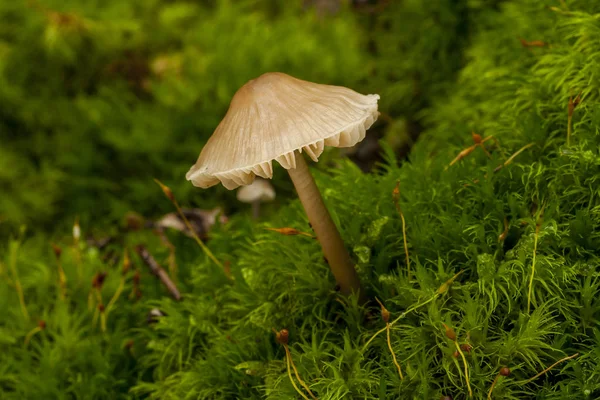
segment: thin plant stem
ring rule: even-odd
[[[411,272],[409,255],[407,242],[406,231],[406,223],[405,218],[401,209],[399,202],[400,193],[399,188],[400,183],[398,180],[393,191],[393,197],[396,209],[400,216],[401,217],[402,227],[403,242],[406,261],[407,269],[407,275],[409,282],[411,278]]]
[[[100,310],[100,318],[101,328],[102,332],[106,332],[106,326],[107,316],[105,310]]]
[[[190,233],[206,255],[218,266],[223,269],[223,265],[214,255],[211,251],[200,239],[187,218],[184,214],[179,204],[175,198],[171,190],[165,185],[155,178],[154,180],[161,188],[167,197],[172,203],[175,207],[177,211],[179,216],[181,217]]]
[[[118,287],[113,296],[106,307],[105,314],[109,315],[108,314],[116,302],[119,298],[123,291],[125,286],[125,276],[122,276]]]
[[[97,324],[99,311],[97,307],[94,307],[94,314],[92,322],[92,329],[95,329]]]
[[[408,309],[401,314],[396,319],[389,323],[390,328],[396,323],[402,319],[406,317],[407,314],[427,304],[436,299],[440,295],[436,293],[436,294],[429,299]],[[384,332],[388,329],[386,326],[375,333],[365,344],[362,349],[362,352],[364,352],[371,342],[380,334]]]
[[[93,301],[94,303],[93,289],[89,291],[88,298],[88,311],[91,311],[94,306]]]
[[[581,94],[580,92],[574,100],[572,96],[569,97],[568,108],[567,132],[567,146],[570,146],[570,138],[572,134],[572,118],[575,110],[578,105],[580,104],[581,100]]]
[[[527,384],[531,382],[549,371],[557,365],[563,362],[574,358],[578,356],[580,354],[578,353],[573,354],[573,355],[565,357],[557,361],[550,366],[545,369],[531,378],[523,382],[523,384]]]
[[[308,400],[310,399],[299,389],[294,380],[291,373],[290,361],[290,357],[287,356],[287,352],[286,351],[286,356],[287,370],[288,376],[295,390],[301,395],[303,399]]]
[[[57,259],[57,265],[59,284],[59,293],[61,300],[65,301],[66,299],[67,287],[66,285],[67,279],[63,268],[60,259]]]
[[[291,366],[297,379],[301,385],[310,395],[312,399],[317,400],[317,399],[312,392],[308,386],[300,377],[296,367],[292,359],[291,353],[289,349],[288,345],[284,344],[284,348],[286,352],[286,356],[288,360],[288,362]]]
[[[532,293],[534,276],[535,272],[536,262],[537,247],[540,227],[540,223],[537,223],[535,232],[534,241],[534,246],[532,262],[532,269],[529,281],[528,295],[527,304],[527,312],[529,315],[530,311],[531,299]]]
[[[514,159],[524,151],[529,148],[536,144],[532,142],[522,147],[508,158],[503,164],[504,168],[505,167],[514,161]]]
[[[124,289],[126,282],[126,275],[129,271],[131,267],[131,263],[129,257],[127,248],[125,249],[123,259],[123,265],[120,282],[118,287],[113,296],[106,307],[105,312],[107,316],[116,302],[120,297]]]
[[[467,386],[469,394],[469,397],[473,397],[473,393],[470,384],[468,370],[468,365],[465,357],[458,343],[459,342],[455,340],[454,342],[458,352],[459,352],[463,361],[464,367],[465,379]]]
[[[390,323],[386,323],[387,335],[387,341],[388,347],[392,356],[393,360],[394,363],[397,368],[399,375],[400,379],[403,381],[404,377],[402,373],[401,367],[398,362],[396,356],[394,352],[391,344],[390,331]]]
[[[492,393],[501,375],[499,373],[495,378],[491,386],[489,392],[488,390],[487,399],[490,400],[491,400]]]
[[[27,347],[29,344],[34,335],[42,331],[44,329],[40,326],[36,326],[36,327],[29,331],[26,336],[24,340],[24,347]]]
[[[26,320],[28,321],[30,320],[30,316],[27,309],[21,284],[17,271],[16,265],[17,263],[17,255],[19,247],[19,242],[13,242],[10,250],[10,254],[9,263],[14,282],[15,288],[17,292],[22,313]]]
[[[401,368],[397,360],[395,353],[391,344],[391,338],[390,331],[391,331],[389,322],[390,314],[381,301],[375,296],[375,299],[381,308],[381,314],[382,318],[386,325],[387,337],[387,344],[393,359],[393,362],[397,368],[399,373],[400,379],[402,380],[404,379]]]
[[[96,298],[97,302],[98,300],[98,304],[102,304],[102,297],[101,290],[98,288],[96,288],[95,290]]]
[[[572,132],[572,116],[570,113],[568,116],[567,135],[567,146],[570,146],[570,139]]]

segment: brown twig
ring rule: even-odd
[[[154,258],[143,245],[136,245],[136,252],[144,262],[150,269],[154,275],[158,277],[173,297],[177,301],[181,300],[181,295],[179,291],[166,272],[158,263]]]

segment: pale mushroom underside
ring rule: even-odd
[[[236,93],[227,114],[203,149],[197,162],[185,176],[197,187],[207,188],[220,182],[229,190],[254,182],[256,175],[269,180],[273,175],[273,159],[286,169],[295,169],[295,151],[304,152],[316,162],[326,146],[351,147],[364,139],[366,132],[378,117],[378,95],[363,95],[343,87],[315,84],[283,75],[284,86],[280,82],[282,74],[271,74],[267,79],[261,77],[245,86]]]

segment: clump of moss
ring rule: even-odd
[[[165,345],[182,332],[194,331],[194,338],[158,351],[146,367],[154,369],[154,379],[136,387],[136,393],[147,393],[158,398],[298,398],[290,376],[305,396],[310,396],[293,375],[286,372],[286,353],[271,330],[288,329],[291,354],[302,380],[318,398],[389,398],[416,397],[491,398],[593,398],[599,395],[596,293],[600,290],[597,272],[600,216],[596,187],[600,169],[598,122],[598,85],[592,80],[600,45],[591,39],[598,28],[589,1],[560,7],[540,2],[527,6],[508,2],[486,14],[468,52],[469,59],[451,93],[424,114],[427,131],[401,168],[390,154],[376,175],[365,175],[345,161],[333,175],[319,174],[318,181],[349,246],[353,250],[363,282],[397,321],[391,328],[390,345],[384,333],[369,341],[385,325],[373,307],[368,322],[355,302],[337,296],[316,242],[305,236],[282,236],[264,227],[291,227],[310,232],[298,203],[293,203],[268,221],[233,237],[228,233],[215,234],[212,245],[224,258],[227,253],[235,281],[216,285],[215,277],[223,273],[205,261],[192,274],[192,291],[198,296],[170,311],[178,317],[160,321],[152,338]],[[399,207],[405,217],[410,269],[406,264],[402,223],[394,203],[393,190],[400,181]],[[457,162],[449,165],[463,149],[493,136]],[[390,346],[405,374],[401,380],[390,353]],[[175,354],[187,360],[182,366],[173,364]]]

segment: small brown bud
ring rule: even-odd
[[[376,298],[377,303],[380,305],[381,309],[381,314],[382,318],[386,324],[388,323],[390,318],[390,314],[389,312],[381,302]]]
[[[127,274],[131,267],[131,261],[129,257],[128,252],[129,251],[125,250],[124,255],[122,271],[122,274],[125,275]]]
[[[236,342],[231,335],[226,335],[226,339],[230,342],[232,343],[236,343]]]
[[[92,287],[98,289],[99,291],[102,287],[104,282],[107,275],[107,273],[105,272],[100,272],[96,274],[95,274],[92,280]]]
[[[175,200],[175,198],[170,188],[165,185],[156,179],[155,178],[155,182],[159,185],[166,196],[170,201],[174,202]]]
[[[55,244],[51,244],[52,248],[56,258],[59,259],[60,259],[62,253],[62,249],[56,245]]]
[[[455,350],[453,353],[453,357],[456,358],[458,358],[459,354],[459,352]]]
[[[99,304],[98,307],[98,309],[102,314],[105,310],[105,306],[103,304]]]
[[[474,142],[474,143],[478,144],[482,142],[482,136],[474,132],[472,132],[472,138]]]
[[[46,328],[46,322],[44,320],[40,320],[38,323],[38,327],[43,330]]]
[[[283,345],[287,345],[288,343],[289,335],[289,331],[286,329],[282,329],[282,330],[276,333],[276,338],[277,342]]]
[[[133,276],[133,282],[135,286],[139,285],[141,279],[141,275],[139,270],[136,270]]]
[[[499,374],[506,377],[510,375],[510,369],[507,367],[502,367],[500,370]]]
[[[442,323],[445,329],[445,335],[451,340],[455,341],[457,337],[455,331],[450,327],[444,323]]]
[[[578,95],[574,100],[571,95],[570,99],[569,97],[568,109],[568,113],[569,117],[572,117],[573,114],[575,109],[580,103],[581,102],[580,95]]]
[[[129,212],[125,217],[125,224],[127,229],[133,231],[137,231],[143,228],[144,224],[144,218],[139,215],[135,213]]]
[[[134,346],[134,341],[132,340],[128,340],[125,344],[125,348],[129,350]]]
[[[400,181],[397,181],[392,193],[393,198],[396,202],[399,200],[400,192]]]
[[[472,346],[470,344],[466,343],[460,346],[461,350],[465,352],[470,353],[472,349]]]

